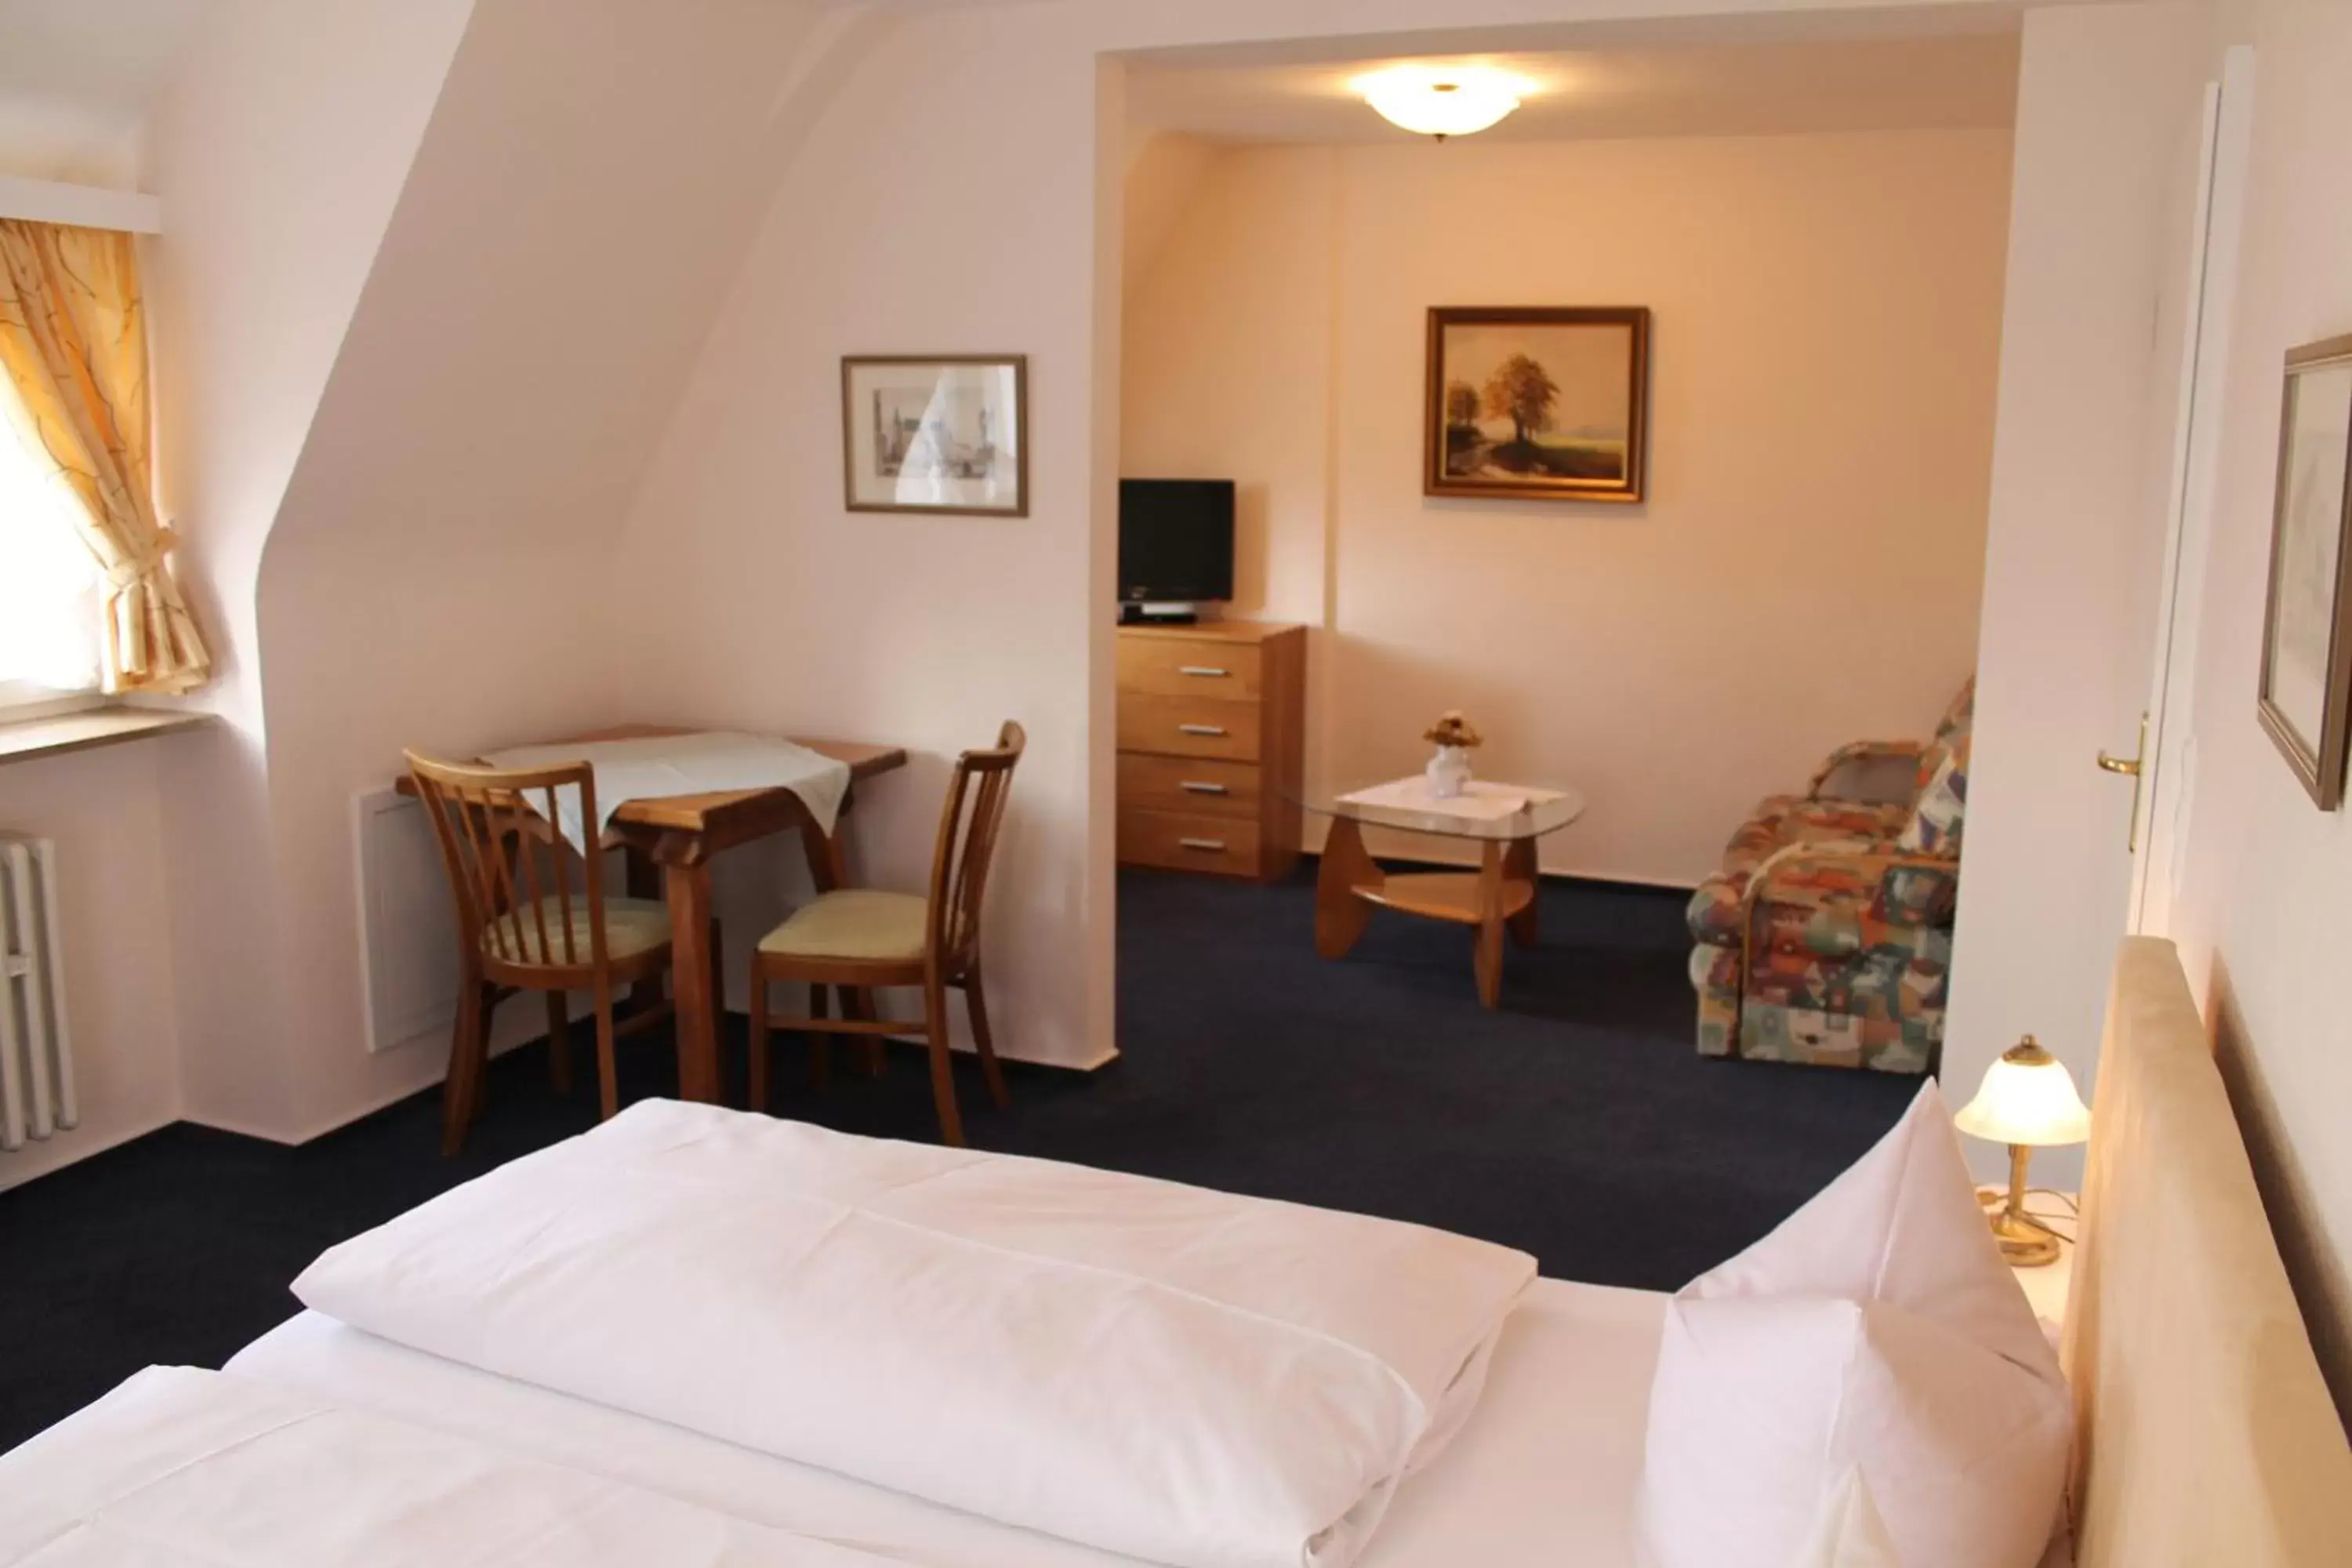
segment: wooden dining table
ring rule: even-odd
[[[903,748],[876,743],[792,738],[803,746],[847,763],[852,778],[832,833],[821,829],[798,795],[784,786],[625,800],[613,811],[601,845],[625,851],[630,896],[664,899],[671,918],[679,1098],[688,1100],[718,1102],[720,1089],[717,1024],[724,995],[718,990],[712,946],[711,858],[724,850],[796,828],[816,891],[835,890],[846,880],[844,837],[858,784],[905,765]],[[696,733],[694,727],[631,723],[534,744],[585,743]],[[403,794],[415,794],[414,781],[404,775],[396,785]]]

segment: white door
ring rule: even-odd
[[[2185,721],[2166,737],[2152,690],[2171,696],[2192,629],[2172,612],[2196,604],[2202,559],[2189,551],[2184,451],[2200,448],[2193,389],[2208,384],[2209,333],[2224,317],[2206,258],[2208,193],[2221,124],[2236,111],[2209,100],[2211,58],[2204,28],[2185,8],[2070,5],[2026,12],[2018,104],[2010,244],[1979,660],[1979,704],[1942,1066],[1948,1096],[1965,1100],[2002,1050],[2031,1032],[2059,1055],[2092,1093],[2115,947],[2147,898],[2130,850],[2135,815],[2167,824]],[[2099,772],[2100,752],[2131,762],[2143,710],[2158,733],[2141,778]],[[2069,1162],[2053,1156],[2047,1178],[2068,1185]],[[1991,1174],[2000,1151],[1970,1151]]]
[[[2208,86],[2195,155],[2181,184],[2188,187],[2185,226],[2168,237],[2182,257],[2180,287],[2168,292],[2158,320],[2158,332],[2180,345],[2179,374],[2168,398],[2171,437],[2165,445],[2161,491],[2168,523],[2145,731],[2134,753],[2140,766],[2130,843],[2133,858],[2128,931],[2164,935],[2188,836],[2194,772],[2194,679],[2204,565],[2209,553],[2230,328],[2252,121],[2252,52],[2242,45],[2228,51],[2221,80]]]

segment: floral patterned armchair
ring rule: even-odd
[[[1932,1069],[1941,1043],[1973,714],[1973,681],[1957,695],[1929,742],[1858,742],[1827,758],[1802,796],[1769,796],[1730,839],[1721,870],[1699,885],[1685,917],[1694,939],[1689,974],[1698,998],[1698,1048],[1701,1054],[1918,1073]],[[1907,775],[1895,800],[1855,784],[1859,775],[1908,763]]]

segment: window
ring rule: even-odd
[[[100,679],[100,610],[102,576],[79,535],[71,509],[79,504],[45,464],[26,449],[15,428],[0,416],[0,717],[27,717],[52,705],[76,706],[93,699]]]

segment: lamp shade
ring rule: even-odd
[[[2083,1142],[2090,1134],[2090,1114],[2063,1064],[2028,1036],[1990,1066],[1976,1096],[1953,1118],[1959,1131],[1990,1142],[2012,1145],[2050,1146]]]
[[[1409,132],[1439,137],[1469,134],[1490,128],[1519,107],[1519,79],[1491,67],[1400,65],[1361,78],[1351,85],[1382,118]]]

